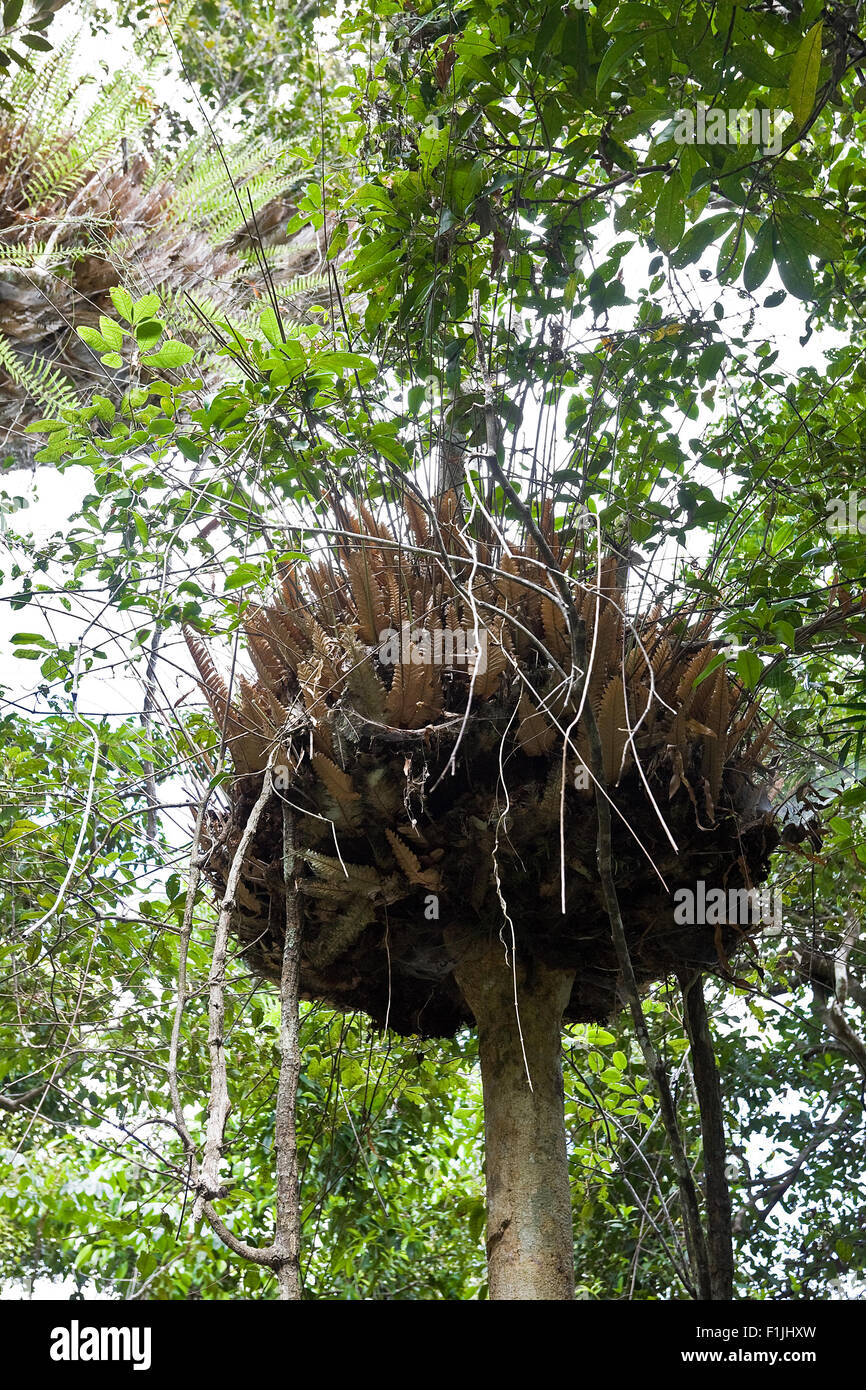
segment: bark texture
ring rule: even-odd
[[[490,1300],[569,1300],[574,1298],[574,1247],[564,1119],[564,1101],[561,1062],[561,1021],[573,985],[574,971],[551,969],[536,961],[527,967],[518,962],[516,1012],[514,974],[498,937],[486,942],[461,937],[451,936],[457,964],[454,975],[477,1022],[485,1115],[487,1210],[487,1248]]]
[[[683,971],[679,975],[685,1010],[685,1021],[690,1042],[693,1074],[699,1103],[704,1159],[704,1180],[707,1216],[707,1245],[709,1264],[710,1298],[715,1301],[733,1300],[734,1260],[732,1230],[732,1207],[726,1172],[726,1144],[722,1093],[704,995],[702,977]]]

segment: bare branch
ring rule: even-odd
[[[232,862],[214,936],[212,962],[209,977],[209,1046],[211,1081],[206,1139],[199,1180],[200,1199],[225,1194],[220,1182],[219,1167],[226,1125],[231,1108],[228,1087],[224,1043],[225,1005],[224,988],[229,935],[238,885],[246,857],[255,835],[261,817],[273,794],[272,755],[264,775],[261,792],[250,813]]]
[[[299,1002],[301,925],[298,895],[295,884],[294,818],[292,808],[284,801],[282,808],[283,832],[283,870],[285,894],[285,933],[280,992],[281,1015],[280,1038],[281,1062],[275,1116],[276,1190],[276,1232],[274,1247],[281,1300],[299,1300],[301,1296],[299,1259],[300,1218],[297,1144],[295,1116],[298,1082],[301,1064],[299,1038]]]

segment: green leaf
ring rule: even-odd
[[[643,23],[648,23],[656,27],[660,16],[657,10],[647,4],[630,2],[619,5],[604,22],[605,29],[610,33],[614,33],[628,30],[632,31]]]
[[[700,259],[705,249],[716,240],[718,236],[729,228],[735,220],[735,213],[725,213],[710,217],[689,228],[671,259],[674,266],[681,269]]]
[[[258,583],[261,579],[261,574],[257,565],[250,563],[241,563],[226,577],[223,590],[228,591],[243,587],[252,583]]]
[[[142,358],[144,364],[151,367],[168,369],[181,367],[187,364],[194,356],[194,348],[175,340],[167,339],[162,345],[158,352]]]
[[[318,354],[312,359],[310,365],[312,370],[335,370],[339,371],[350,370],[357,371],[363,380],[371,380],[376,373],[376,367],[369,357],[355,352],[343,351],[326,351]]]
[[[259,317],[259,324],[266,339],[272,346],[279,347],[285,339],[281,330],[279,321],[273,307],[267,307]]]
[[[606,84],[618,71],[628,56],[644,45],[646,41],[647,34],[656,31],[644,30],[625,34],[611,43],[602,56],[597,75],[596,92],[600,93]]]
[[[601,1026],[595,1025],[588,1030],[587,1038],[589,1042],[597,1046],[609,1045],[616,1042],[615,1036]]]
[[[738,674],[747,688],[755,688],[763,672],[763,665],[755,653],[748,651],[741,651],[737,658],[736,668]]]
[[[8,31],[16,24],[21,14],[23,7],[23,0],[7,0],[3,7],[3,28]]]
[[[811,115],[814,105],[820,69],[822,52],[821,46],[823,21],[819,20],[808,32],[801,42],[794,59],[790,76],[788,92],[790,106],[799,127],[804,126]]]
[[[751,292],[757,289],[767,277],[773,264],[774,238],[772,220],[768,218],[761,226],[756,234],[752,248],[745,262],[743,274],[743,282],[746,289]]]
[[[728,352],[728,347],[726,341],[711,343],[702,353],[698,361],[697,368],[698,375],[702,383],[716,377],[720,367]],[[723,514],[727,514],[727,507],[715,498],[712,503],[704,503],[698,510],[697,516],[702,522],[708,519],[706,513],[708,508],[723,507]]]
[[[719,654],[711,659],[703,669],[693,683],[693,688],[695,689],[714,673],[720,666],[724,664],[726,659],[724,654]]]
[[[50,52],[52,49],[52,44],[42,36],[32,33],[27,33],[21,36],[21,42],[31,49],[42,52]]]
[[[796,231],[801,244],[808,246],[809,254],[831,262],[840,259],[844,254],[844,238],[834,228],[821,221],[821,215],[817,210],[811,211],[804,216],[785,214],[785,218]]]
[[[164,330],[164,323],[158,319],[150,318],[138,322],[135,326],[135,337],[140,348],[147,350],[158,342]]]
[[[683,238],[685,223],[685,211],[681,181],[677,178],[672,177],[665,180],[655,209],[654,238],[663,251],[669,254],[677,247]]]
[[[687,196],[690,200],[717,177],[717,171],[712,167],[707,165],[703,165],[694,172],[689,187]]]
[[[402,467],[406,467],[410,464],[411,460],[404,446],[393,434],[387,425],[381,424],[375,426],[370,430],[369,437],[371,444],[386,460]]]
[[[112,320],[101,314],[99,320],[99,330],[106,344],[113,350],[117,350],[121,348],[123,343],[123,330]]]
[[[48,418],[33,421],[25,427],[25,432],[30,433],[38,432],[41,433],[49,433],[61,430],[68,430],[68,425],[66,422]]]
[[[76,330],[79,337],[84,341],[87,346],[96,351],[106,351],[110,345],[105,342],[101,334],[94,328],[87,326],[79,326]]]
[[[763,86],[770,88],[778,88],[784,85],[784,65],[759,50],[757,46],[739,46],[731,52],[730,59],[740,70],[744,76]]]
[[[775,257],[782,283],[790,293],[803,300],[810,300],[814,295],[815,289],[813,273],[810,266],[808,253],[801,241],[797,230],[788,219],[782,217],[779,221],[776,231],[776,244]]]
[[[152,293],[144,296],[134,302],[133,309],[133,323],[137,324],[142,321],[153,317],[160,307],[160,302],[157,295]]]
[[[184,457],[193,462],[199,462],[202,452],[202,448],[189,438],[181,436],[176,441],[177,447]]]
[[[127,291],[118,286],[112,286],[109,291],[114,306],[119,315],[127,322],[132,322],[133,318],[133,302],[132,298]]]
[[[113,369],[117,369],[123,366],[123,360],[119,353],[114,352],[110,352],[102,355],[102,361],[105,366]]]

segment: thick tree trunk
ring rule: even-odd
[[[536,963],[517,969],[517,1011],[514,975],[501,942],[469,940],[461,933],[450,937],[456,960],[455,977],[474,1015],[478,1031],[485,1118],[487,1208],[487,1251],[491,1300],[568,1300],[574,1298],[574,1247],[565,1129],[561,1052],[561,1018],[570,995],[574,971],[549,969]]]

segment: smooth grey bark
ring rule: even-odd
[[[561,1022],[575,976],[572,970],[553,970],[534,962],[517,968],[517,1011],[515,1007],[515,978],[500,940],[481,941],[449,933],[456,960],[455,977],[474,1015],[478,1033],[484,1104],[487,1205],[487,1251],[490,1300],[569,1300],[574,1298],[574,1246],[564,1118],[564,1099],[561,1060]]]

